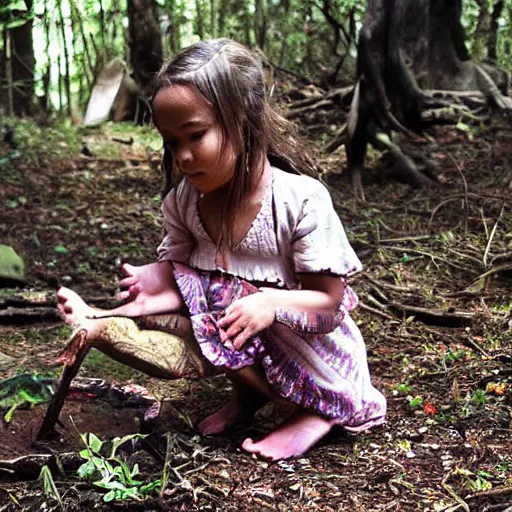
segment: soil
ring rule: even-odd
[[[34,442],[46,412],[46,404],[40,404],[28,409],[16,409],[11,422],[0,424],[0,434],[2,441],[0,448],[0,461],[15,458],[23,455],[78,451],[84,448],[78,433],[94,433],[101,439],[138,433],[140,429],[140,421],[132,408],[115,409],[108,403],[100,400],[88,401],[79,401],[67,400],[60,414],[60,423],[57,427],[58,437],[48,442]]]
[[[165,456],[169,464],[167,489],[161,497],[115,504],[115,509],[148,510],[413,511],[503,511],[512,505],[512,445],[510,441],[512,410],[512,204],[512,146],[506,121],[498,119],[474,133],[447,126],[428,132],[429,139],[415,145],[438,162],[441,185],[418,190],[390,179],[379,164],[379,154],[373,154],[363,179],[367,203],[357,204],[348,185],[337,174],[344,161],[342,152],[317,157],[348,235],[366,269],[351,281],[362,302],[354,315],[366,341],[372,378],[388,399],[388,424],[356,436],[334,431],[309,453],[296,460],[271,463],[250,457],[238,448],[246,436],[260,438],[280,421],[270,406],[262,410],[251,425],[244,425],[218,437],[199,437],[196,424],[226,401],[231,387],[222,376],[200,381],[161,382],[128,369],[91,350],[79,375],[142,384],[166,404],[148,444],[153,450],[131,454],[130,461],[139,463],[143,479],[161,478]],[[161,235],[160,192],[163,182],[157,169],[159,156],[142,144],[120,145],[114,158],[102,155],[106,141],[115,146],[108,126],[81,136],[93,157],[41,146],[37,159],[19,158],[0,177],[0,241],[11,246],[26,260],[28,291],[46,292],[48,300],[39,306],[34,299],[8,313],[5,298],[21,291],[3,291],[0,300],[0,353],[0,379],[22,371],[56,374],[52,363],[71,334],[54,313],[56,282],[68,285],[96,304],[108,303],[117,289],[116,263],[125,259],[135,264],[151,262]],[[62,419],[71,414],[80,433],[91,429],[102,439],[120,436],[139,428],[133,410],[116,410],[95,404],[67,401]],[[0,510],[37,510],[61,507],[55,499],[44,494],[42,481],[0,484]],[[74,472],[55,476],[65,510],[110,510],[99,489],[79,480]],[[0,431],[2,442],[0,458],[24,454],[44,408],[16,412],[10,428]],[[74,428],[69,427],[63,445],[50,445],[51,450],[76,449]],[[126,125],[123,130],[137,141],[141,133]]]

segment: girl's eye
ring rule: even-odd
[[[165,140],[165,144],[168,149],[174,149],[178,146],[178,142],[176,141],[171,141],[167,140],[166,142]]]
[[[202,131],[200,132],[194,133],[190,135],[190,139],[194,141],[198,141],[201,140],[204,135],[205,135],[206,131]]]

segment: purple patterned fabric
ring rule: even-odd
[[[174,263],[176,281],[190,314],[195,337],[203,354],[213,365],[236,370],[248,365],[260,364],[263,368],[269,383],[275,391],[283,397],[305,408],[314,410],[326,417],[334,419],[348,430],[360,431],[385,421],[386,403],[384,396],[372,386],[366,358],[366,349],[359,330],[347,312],[357,306],[357,296],[347,285],[340,311],[329,314],[310,314],[286,310],[279,310],[273,325],[252,338],[239,350],[227,347],[220,342],[220,329],[217,323],[225,308],[238,299],[260,291],[249,282],[223,272],[206,272],[194,270],[182,264]]]

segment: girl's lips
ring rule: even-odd
[[[188,173],[184,173],[186,177],[191,178],[196,178],[201,176],[202,174],[203,176],[203,172],[199,171],[200,172]]]

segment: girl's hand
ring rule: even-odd
[[[256,293],[237,300],[230,305],[225,311],[225,315],[219,320],[218,324],[221,329],[221,342],[229,345],[232,340],[232,346],[236,349],[240,349],[246,342],[251,337],[265,329],[271,326],[275,319],[275,307],[273,303],[265,293]],[[221,328],[228,326],[225,331]]]
[[[152,296],[158,295],[169,288],[169,283],[173,282],[172,273],[172,268],[167,262],[153,263],[141,266],[135,266],[125,263],[121,266],[120,273],[123,276],[119,283],[119,287],[121,291],[117,294],[117,299],[127,302],[135,301],[139,295]]]

